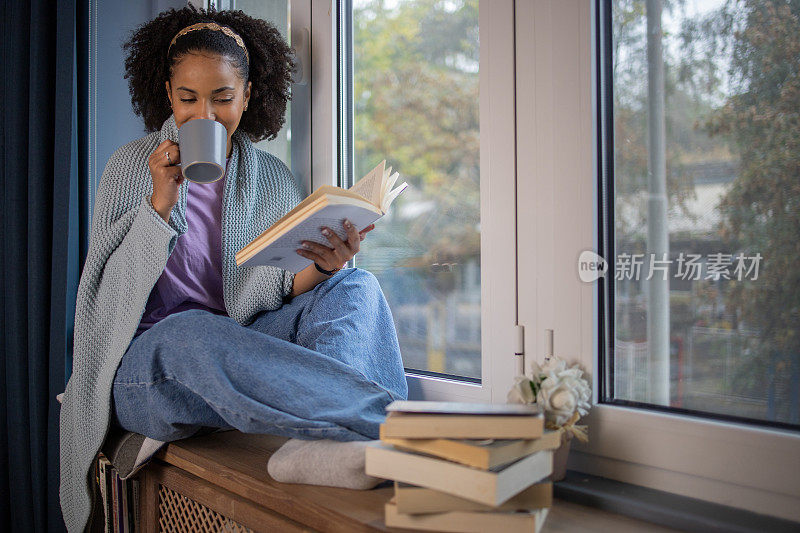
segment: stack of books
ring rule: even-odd
[[[480,404],[447,402],[397,401],[387,406],[387,419],[380,429],[380,441],[369,445],[366,452],[366,474],[394,481],[394,496],[385,506],[386,526],[425,530],[464,532],[479,531],[516,531],[539,532],[552,502],[552,484],[545,480],[552,472],[552,451],[560,446],[560,433],[544,431],[544,418],[538,406],[515,404]]]
[[[105,517],[104,533],[132,533],[140,530],[139,501],[139,479],[131,478],[122,480],[112,464],[101,451],[97,457],[96,481],[99,485]]]

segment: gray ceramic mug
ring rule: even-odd
[[[225,173],[227,141],[227,130],[223,124],[209,119],[193,119],[182,124],[179,130],[179,143],[182,173],[186,179],[198,183],[210,183],[219,180]]]

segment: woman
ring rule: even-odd
[[[297,252],[315,263],[296,275],[273,267],[236,267],[234,254],[302,199],[290,171],[277,158],[253,146],[253,141],[275,137],[282,125],[291,76],[291,52],[273,25],[238,12],[201,12],[191,7],[166,12],[138,29],[127,44],[126,71],[134,108],[152,133],[118,149],[109,160],[98,187],[87,259],[80,281],[76,311],[73,372],[64,394],[61,418],[61,505],[69,531],[82,531],[89,517],[94,494],[89,485],[92,463],[112,424],[159,441],[172,441],[217,428],[330,442],[375,439],[388,402],[408,396],[392,315],[375,277],[360,269],[339,269],[357,252],[366,232],[350,227],[345,240],[328,231],[329,248],[312,243]],[[185,122],[197,118],[213,119],[226,126],[228,162],[225,177],[212,184],[189,183],[181,176],[177,131]]]

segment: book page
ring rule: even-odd
[[[386,193],[390,190],[393,183],[390,183],[392,167],[388,167],[390,168],[384,170],[383,175],[381,179],[382,183],[380,195],[381,201],[385,197]]]
[[[365,176],[352,186],[349,190],[358,194],[373,203],[376,207],[380,207],[381,203],[381,191],[383,183],[383,177],[385,165],[385,159]]]
[[[387,212],[392,203],[408,186],[407,182],[403,182],[402,184],[385,196],[381,205],[381,210],[385,213]],[[395,181],[397,175],[395,173]]]
[[[391,172],[391,166],[387,171],[386,175],[389,176],[386,180],[384,191],[382,198],[391,190],[399,176],[399,173],[395,172],[394,174],[390,174]]]

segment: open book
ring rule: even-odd
[[[391,174],[391,167],[385,169],[385,159],[349,189],[325,185],[320,187],[288,213],[260,235],[236,253],[236,266],[250,266],[271,265],[297,273],[312,264],[312,260],[303,257],[296,252],[301,246],[302,241],[316,242],[331,247],[329,240],[321,234],[321,226],[327,226],[345,241],[347,233],[342,221],[346,218],[360,231],[385,214],[391,204],[407,186],[405,182],[393,189],[399,173]]]

